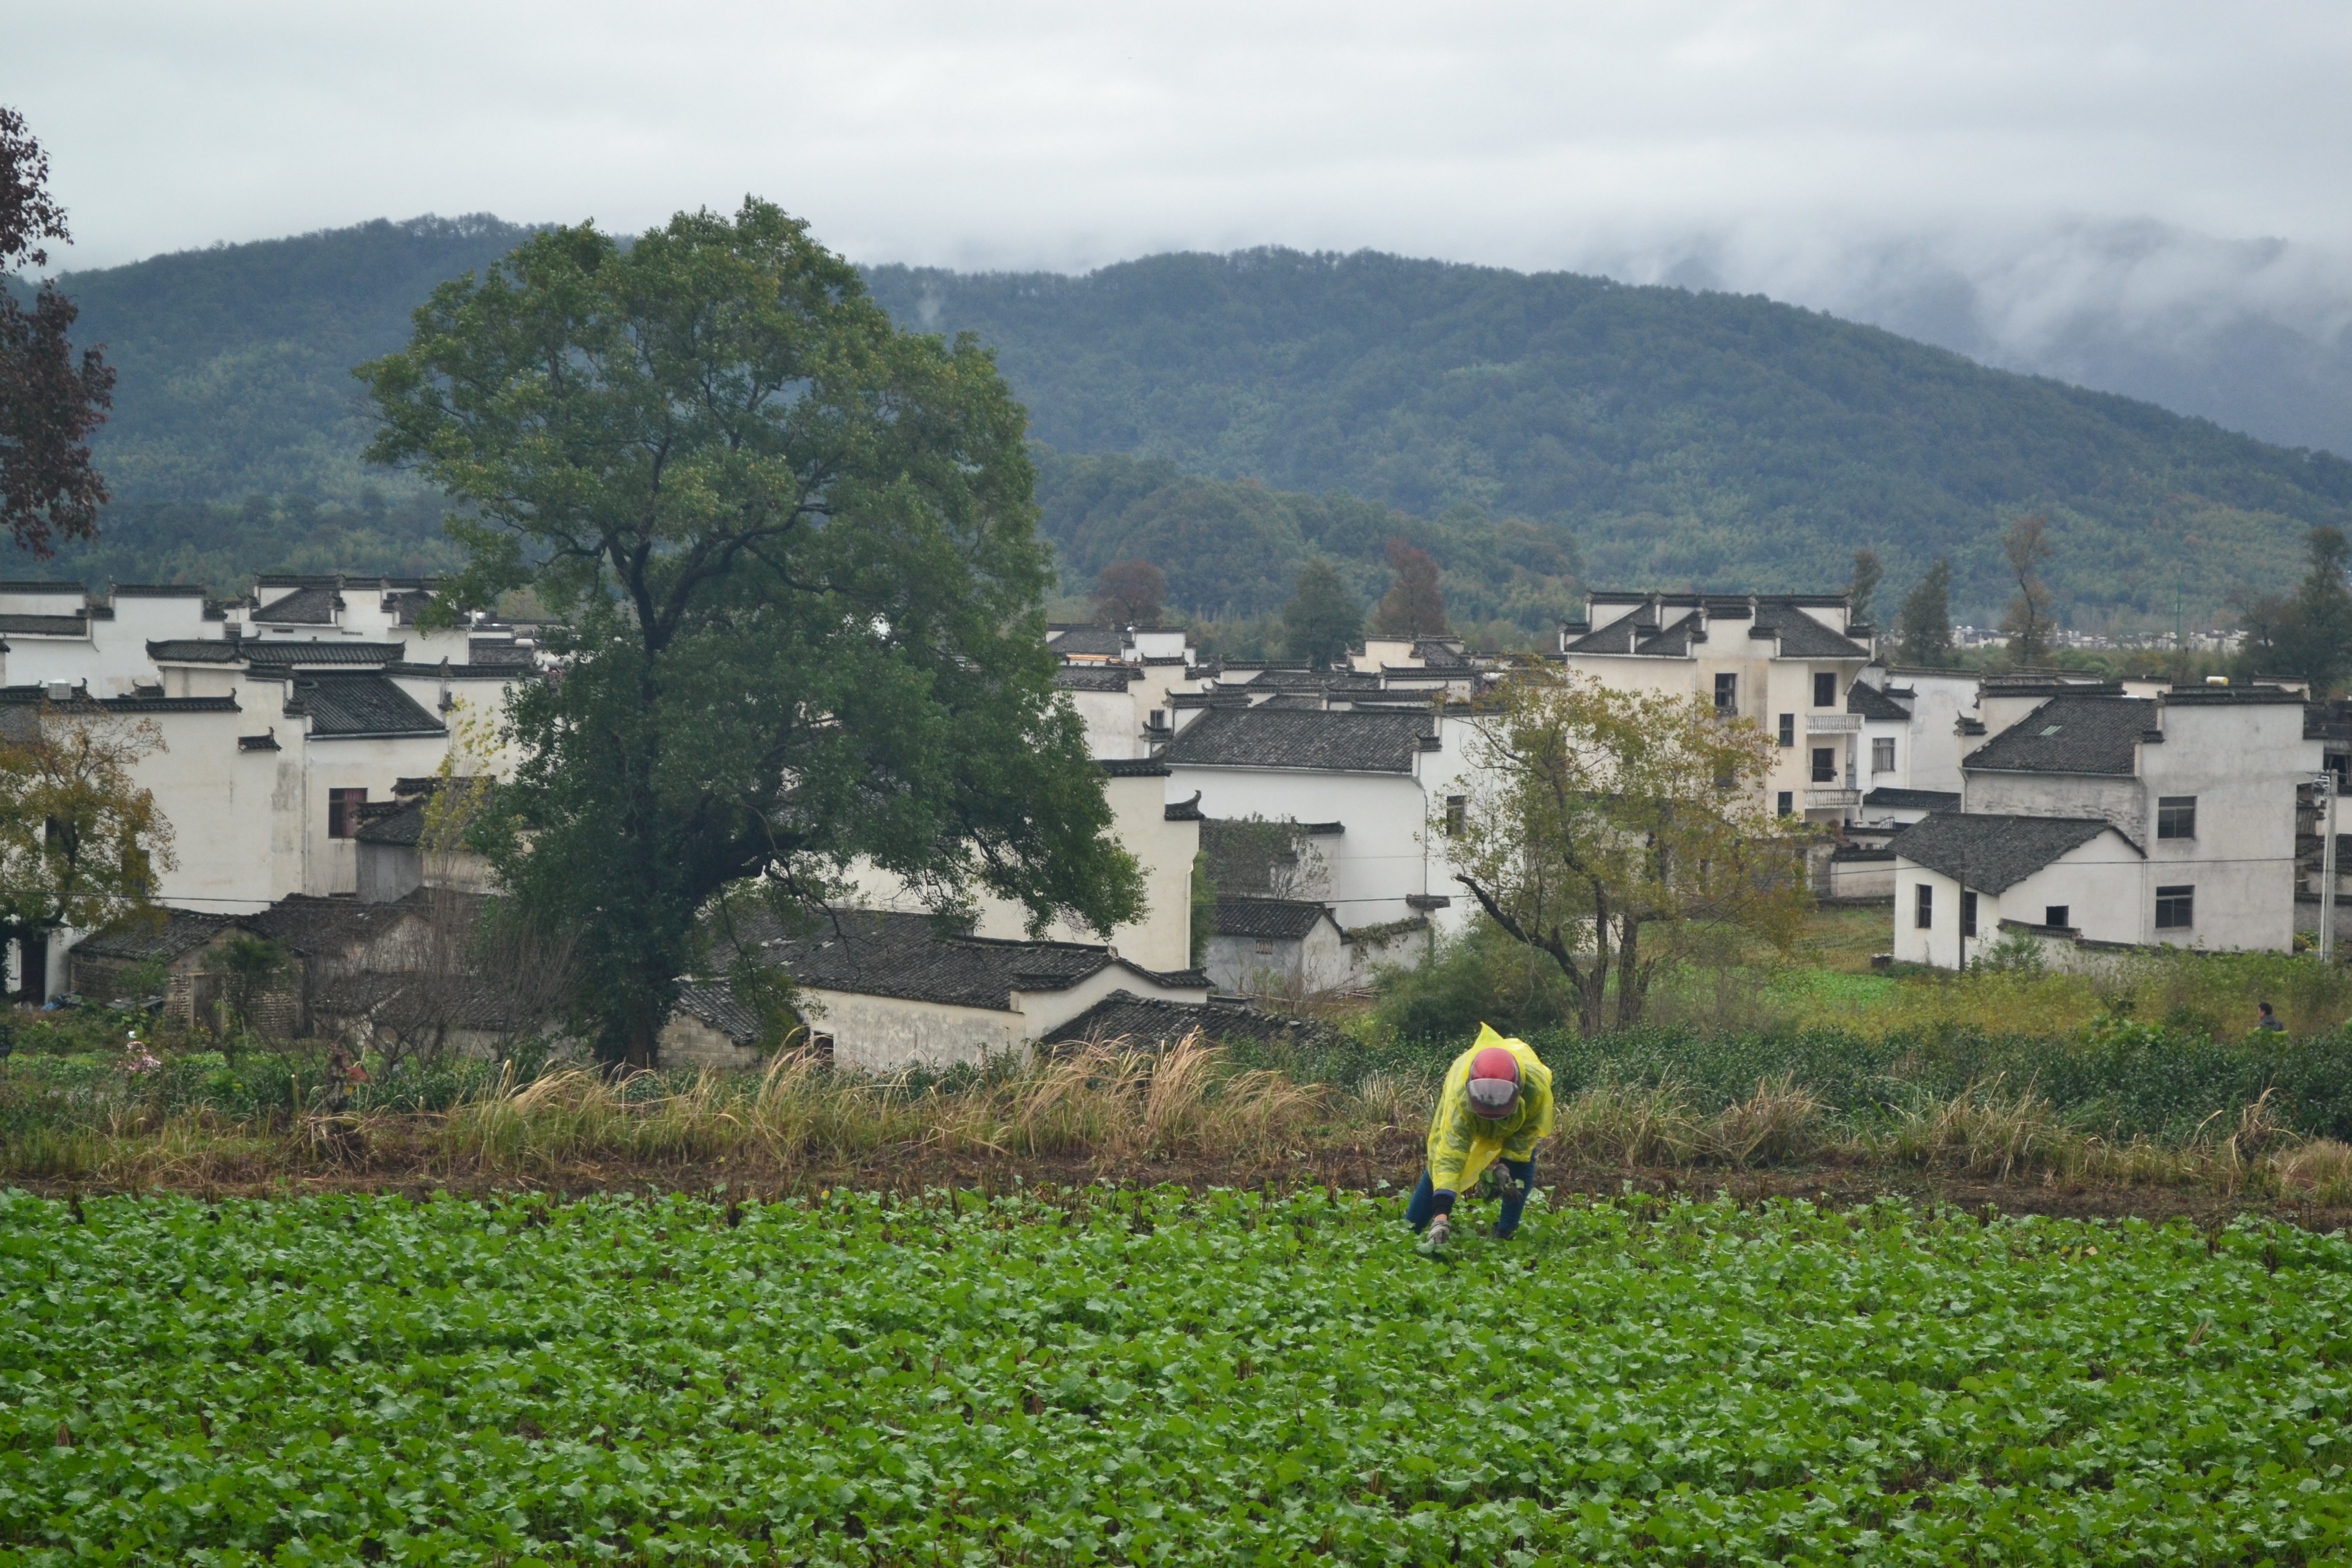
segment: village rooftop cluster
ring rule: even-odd
[[[1370,637],[1337,665],[1205,659],[1178,627],[1054,626],[1058,686],[1082,721],[1123,843],[1145,873],[1144,912],[1104,941],[1076,930],[1034,937],[1017,906],[982,904],[966,927],[943,926],[908,889],[869,873],[818,931],[751,930],[740,942],[799,987],[815,1050],[875,1071],[969,1063],[1024,1045],[1095,1037],[1269,1037],[1311,1030],[1297,1002],[1367,987],[1381,969],[1422,963],[1473,917],[1446,852],[1471,788],[1479,700],[1517,660],[1470,651],[1455,637]],[[1823,899],[1893,900],[1891,958],[1957,970],[2000,942],[2031,943],[2060,967],[2105,951],[2154,946],[2286,950],[2319,925],[2323,887],[2323,778],[2346,779],[2352,713],[2289,681],[2182,685],[2053,672],[1993,676],[1890,663],[1842,595],[1594,594],[1539,664],[1612,687],[1700,698],[1720,719],[1752,721],[1775,746],[1763,786],[1774,816],[1813,826],[1808,873]],[[509,768],[497,722],[518,687],[549,672],[538,626],[477,616],[454,628],[420,626],[430,579],[264,575],[245,597],[217,603],[194,588],[0,582],[0,725],[75,711],[152,725],[159,743],[138,765],[177,847],[153,891],[163,921],[10,946],[5,983],[19,1001],[113,996],[140,965],[163,965],[168,1009],[199,1020],[219,979],[205,957],[241,933],[267,936],[293,961],[265,1011],[280,1028],[366,1044],[425,982],[434,913],[493,891],[484,862],[427,832],[434,797]],[[751,1066],[764,1026],[723,974],[688,975],[660,1046],[663,1065]],[[456,1048],[490,1051],[547,1020],[480,976],[439,1026]],[[1203,852],[1222,871],[1202,943],[1193,879]]]

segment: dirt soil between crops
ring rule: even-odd
[[[6,1184],[57,1198],[119,1193],[173,1193],[209,1199],[359,1193],[491,1196],[531,1191],[565,1196],[624,1191],[766,1199],[803,1196],[832,1188],[909,1194],[950,1188],[995,1195],[1022,1190],[1048,1198],[1057,1190],[1104,1184],[1261,1188],[1276,1192],[1318,1186],[1393,1194],[1411,1187],[1421,1170],[1421,1138],[1402,1129],[1350,1147],[1301,1151],[1268,1159],[1192,1158],[1121,1161],[1086,1156],[1012,1158],[950,1156],[919,1147],[850,1165],[780,1168],[717,1162],[655,1164],[588,1163],[531,1170],[471,1168],[413,1157],[394,1140],[337,1160],[331,1150],[308,1169],[222,1160],[131,1184],[20,1178]],[[1613,1197],[1629,1193],[1708,1200],[1720,1194],[1743,1204],[1797,1198],[1836,1208],[1858,1207],[1888,1196],[1979,1212],[2098,1220],[2184,1221],[2212,1229],[2242,1214],[2282,1220],[2323,1233],[2352,1226],[2352,1209],[2295,1196],[2032,1177],[2002,1180],[1883,1166],[1595,1168],[1546,1163],[1538,1152],[1538,1182],[1559,1199]]]

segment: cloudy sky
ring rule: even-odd
[[[2145,396],[2279,440],[2352,449],[2352,5],[2327,3],[1813,0],[1550,0],[1542,4],[1108,4],[1103,0],[828,4],[238,0],[79,0],[10,16],[0,86],[47,143],[80,243],[59,264],[99,267],[166,250],[433,212],[645,227],[680,207],[771,196],[856,260],[1075,270],[1167,247],[1353,247],[1756,291],[1887,326],[2000,363]]]
[[[646,226],[675,208],[762,193],[811,217],[832,245],[863,259],[1074,268],[1168,247],[1367,247],[1524,266],[1572,264],[1612,249],[1629,267],[1695,233],[1733,236],[1736,249],[1802,251],[1830,235],[2036,231],[2049,225],[2147,220],[2227,241],[2276,237],[2332,248],[2352,242],[2343,177],[2352,148],[2352,7],[2329,4],[2000,3],[1575,4],[562,4],[81,0],[14,14],[0,82],[49,146],[80,243],[70,264],[97,266],[169,249],[435,210]]]

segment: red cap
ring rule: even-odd
[[[1519,1063],[1508,1050],[1491,1047],[1482,1050],[1474,1058],[1466,1088],[1468,1100],[1475,1113],[1486,1118],[1499,1118],[1509,1114],[1516,1104],[1519,1090]]]

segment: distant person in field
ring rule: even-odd
[[[2284,1032],[2284,1026],[2275,1014],[2272,1004],[2267,1001],[2258,1002],[2259,1016],[2255,1027],[2258,1032]]]
[[[1407,1221],[1417,1233],[1425,1230],[1431,1246],[1443,1247],[1451,1237],[1451,1213],[1456,1197],[1498,1160],[1508,1173],[1501,1213],[1491,1233],[1500,1239],[1514,1235],[1534,1181],[1535,1143],[1554,1131],[1554,1099],[1549,1070],[1525,1042],[1501,1037],[1483,1024],[1475,1043],[1454,1061],[1441,1089],[1427,1141],[1427,1165],[1408,1205]]]

